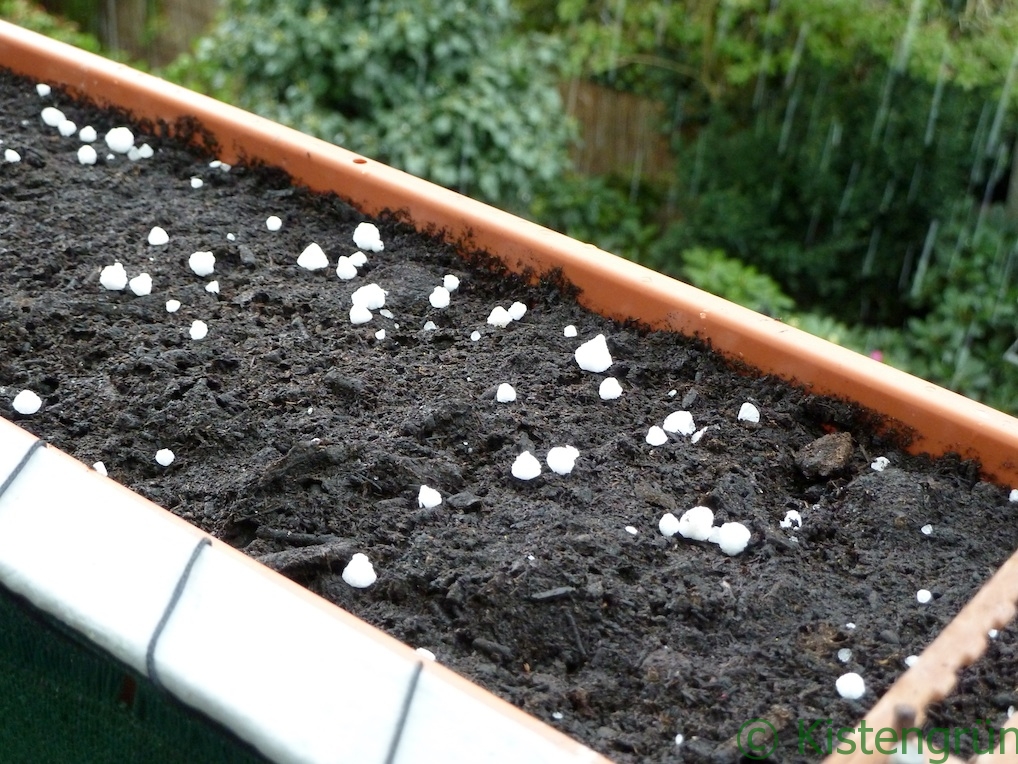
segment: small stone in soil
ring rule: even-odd
[[[198,320],[194,320],[189,330],[189,335],[192,340],[202,340],[208,335],[208,326],[204,321]]]
[[[357,588],[365,588],[369,587],[377,580],[377,576],[370,561],[367,556],[362,553],[355,553],[345,568],[342,573],[342,577],[345,582],[352,587]]]
[[[100,284],[106,289],[112,291],[120,291],[127,287],[128,279],[126,271],[122,264],[118,261],[112,265],[104,267],[100,274]]]
[[[442,502],[441,494],[436,490],[426,485],[421,485],[419,490],[418,499],[418,507],[430,509],[440,505]]]
[[[618,380],[614,377],[607,377],[599,384],[599,396],[601,400],[614,400],[619,398],[623,394],[623,390]]]
[[[30,390],[21,390],[14,398],[12,402],[13,407],[16,412],[23,415],[32,415],[38,412],[42,404],[41,398],[34,392]]]
[[[193,273],[198,276],[203,277],[212,274],[215,268],[216,259],[213,252],[209,251],[197,251],[189,255],[188,264]]]
[[[378,229],[374,224],[363,222],[356,227],[353,236],[354,244],[361,250],[373,252],[378,252],[383,251],[384,245],[380,237],[380,233]]]
[[[680,527],[680,520],[671,513],[666,513],[659,519],[659,531],[667,538],[671,538],[679,532]]]
[[[528,451],[524,451],[515,459],[511,469],[512,475],[518,479],[527,481],[538,477],[541,473],[541,467],[540,463],[532,453]]]
[[[858,673],[850,672],[839,677],[836,681],[836,687],[837,691],[841,697],[850,700],[856,700],[862,697],[865,693],[865,683],[862,677]]]
[[[694,433],[696,429],[693,418],[690,412],[684,410],[673,412],[666,417],[661,427],[665,432],[676,433],[683,435],[690,435]]]
[[[853,447],[851,434],[846,431],[825,435],[813,441],[797,451],[794,456],[795,465],[807,479],[814,480],[820,478],[826,479],[847,470],[850,465]]]
[[[744,402],[740,408],[738,415],[738,420],[753,423],[758,423],[760,420],[760,413],[756,406],[748,402]]]
[[[648,444],[655,447],[665,444],[668,440],[668,436],[662,428],[656,425],[650,427],[645,439]]]
[[[163,228],[156,226],[150,230],[148,237],[148,243],[152,246],[161,246],[167,244],[169,240],[168,234]]]
[[[165,467],[171,465],[175,459],[175,456],[172,450],[164,448],[157,451],[155,457],[156,462],[160,465]]]
[[[312,242],[302,251],[297,260],[297,265],[305,269],[313,271],[322,269],[327,267],[329,263],[328,258],[318,243]]]
[[[551,470],[557,474],[564,475],[570,474],[574,467],[575,461],[579,454],[578,450],[572,446],[569,445],[565,446],[556,446],[549,450],[546,459],[548,465]]]
[[[574,358],[581,369],[588,372],[599,373],[606,371],[613,363],[604,334],[600,334],[579,346],[574,353]]]

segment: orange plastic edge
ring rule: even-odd
[[[698,336],[726,355],[815,392],[849,399],[887,418],[887,425],[913,433],[912,451],[936,454],[951,452],[980,461],[985,477],[1003,483],[1018,484],[1018,419],[620,258],[371,160],[138,71],[0,22],[0,64],[40,81],[62,85],[97,102],[127,109],[138,119],[172,123],[181,118],[195,118],[217,139],[222,161],[260,161],[286,169],[295,181],[313,190],[334,192],[368,215],[396,210],[421,230],[440,233],[450,241],[497,256],[512,272],[542,274],[557,272],[581,290],[580,304],[605,316]],[[1010,559],[928,648],[916,668],[905,673],[866,717],[872,724],[882,722],[901,699],[914,701],[920,708],[951,690],[957,669],[977,658],[985,648],[985,630],[1012,618],[1018,583],[1018,554]],[[319,607],[339,610],[292,583],[296,595],[313,599]],[[457,676],[481,701],[502,703]],[[558,734],[505,703],[506,712],[520,714],[531,724]],[[260,565],[236,552],[247,564]]]

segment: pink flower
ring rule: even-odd
[[[874,349],[869,353],[869,357],[879,362],[883,361],[884,356],[882,351],[878,349]]]

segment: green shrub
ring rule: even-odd
[[[284,123],[454,189],[512,209],[525,209],[538,187],[558,177],[568,165],[568,146],[573,134],[555,85],[556,44],[546,36],[514,33],[515,17],[507,0],[489,0],[476,5],[459,0],[365,0],[333,4],[316,0],[277,3],[266,0],[227,0],[224,15],[211,35],[199,41],[193,54],[176,62],[167,72],[172,78]]]
[[[100,43],[93,34],[82,32],[77,24],[47,12],[39,5],[28,0],[0,0],[0,17],[9,22],[49,37],[95,53],[101,53]]]

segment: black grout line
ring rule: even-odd
[[[419,677],[423,668],[423,660],[420,660],[415,666],[406,695],[404,699],[393,737],[385,760],[385,764],[392,764],[395,760],[401,738],[411,706],[418,682]]]
[[[158,641],[175,608],[183,593],[189,576],[194,565],[204,548],[211,545],[211,539],[207,537],[200,540],[194,549],[174,588],[169,601],[156,626],[150,639],[146,652],[146,673],[153,684],[162,689],[164,688],[155,668],[155,652]]]
[[[41,448],[46,447],[47,443],[43,439],[39,439],[33,442],[33,443],[19,462],[3,482],[0,486],[0,498],[6,492],[22,470],[23,470],[37,450]]]

